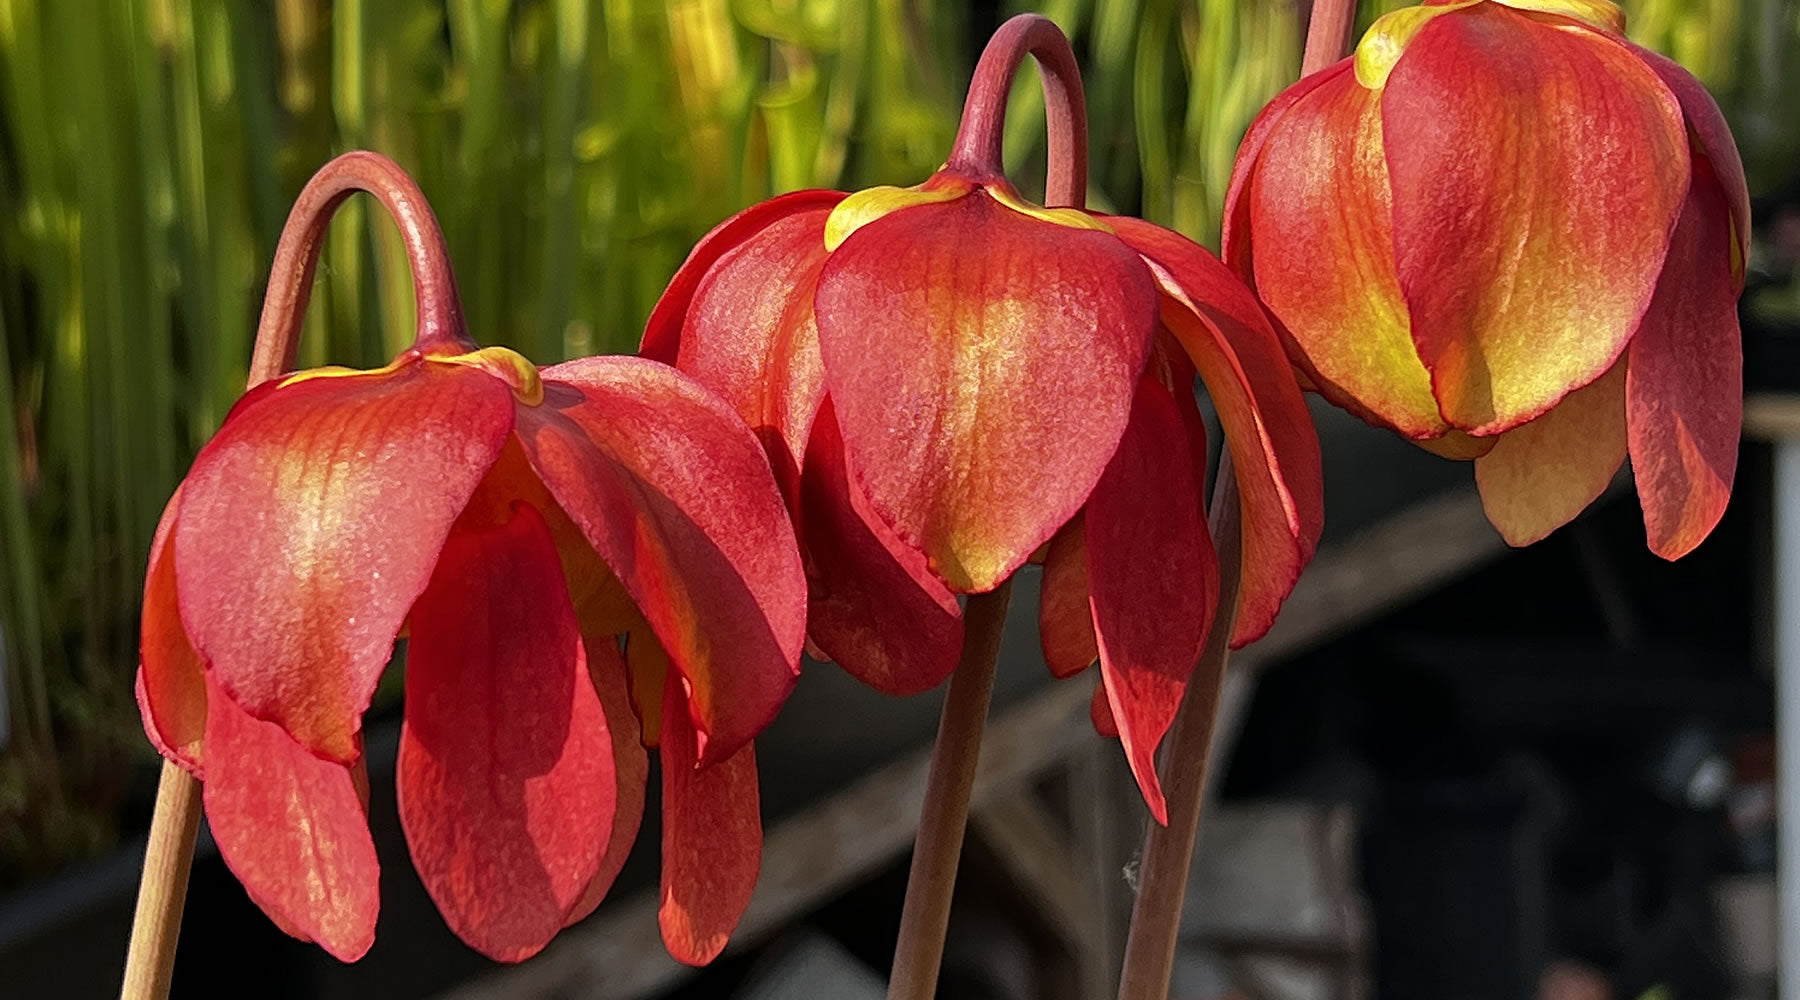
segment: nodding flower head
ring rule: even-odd
[[[646,359],[593,357],[540,370],[514,351],[469,342],[435,223],[419,192],[391,161],[359,152],[332,161],[302,193],[279,249],[257,357],[264,377],[290,359],[321,234],[332,209],[355,188],[376,192],[396,215],[412,253],[421,321],[416,345],[379,370],[318,369],[265,378],[233,408],[166,507],[149,560],[138,689],[147,732],[164,754],[202,779],[205,809],[222,856],[258,904],[285,929],[349,961],[366,952],[375,934],[378,871],[368,826],[362,718],[399,637],[406,636],[405,704],[396,775],[399,815],[417,871],[450,927],[476,950],[501,961],[527,958],[597,903],[622,865],[642,815],[649,745],[664,756],[664,934],[675,956],[700,963],[715,955],[746,904],[761,852],[752,738],[771,719],[797,679],[806,589],[790,523],[758,442],[730,409],[688,376]]]
[[[1241,146],[1228,199],[1224,254],[1278,319],[1294,363],[1328,400],[1449,457],[1472,459],[1488,516],[1510,543],[1530,544],[1574,517],[1599,495],[1630,454],[1651,550],[1673,559],[1699,545],[1722,514],[1733,482],[1741,420],[1742,358],[1735,304],[1743,285],[1750,223],[1744,174],[1734,142],[1715,103],[1688,72],[1623,38],[1623,15],[1606,0],[1465,0],[1397,10],[1375,21],[1351,57],[1298,82],[1261,113]]]
[[[761,436],[794,515],[811,585],[808,632],[816,648],[868,683],[895,694],[930,689],[954,669],[963,629],[956,594],[990,591],[1042,550],[1072,583],[1045,635],[1074,636],[1053,661],[1066,672],[1100,660],[1128,754],[1154,812],[1163,813],[1153,758],[1205,638],[1219,586],[1201,500],[1207,445],[1193,390],[1196,372],[1211,394],[1239,472],[1246,570],[1233,637],[1241,643],[1265,631],[1315,545],[1321,520],[1318,442],[1278,340],[1255,298],[1221,263],[1184,237],[1137,220],[1085,212],[1086,130],[1079,75],[1065,37],[1048,19],[1022,14],[1000,28],[977,66],[956,143],[942,169],[915,187],[788,193],[724,221],[695,248],[650,317],[642,353],[674,364],[724,396]],[[1000,160],[1001,119],[1012,76],[1027,52],[1043,67],[1051,142],[1046,207],[1030,203],[1005,179]]]

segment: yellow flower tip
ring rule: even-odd
[[[1378,90],[1383,88],[1391,71],[1415,36],[1431,21],[1440,16],[1467,8],[1483,0],[1467,0],[1463,2],[1432,6],[1419,6],[1395,10],[1377,19],[1359,42],[1354,53],[1354,69],[1357,80],[1365,89]]]
[[[1071,228],[1114,233],[1113,228],[1097,217],[1073,208],[1047,208],[1029,203],[1019,196],[1010,186],[1002,184],[988,184],[986,188],[987,193],[1005,207],[1038,220]]]
[[[1383,88],[1393,68],[1415,36],[1435,18],[1462,10],[1488,0],[1464,0],[1440,5],[1410,7],[1393,11],[1377,19],[1356,46],[1354,67],[1357,79],[1366,88],[1376,90]],[[1625,32],[1625,16],[1621,9],[1609,0],[1492,0],[1515,10],[1564,16],[1621,37]]]
[[[949,184],[939,181],[940,173],[923,184],[913,187],[876,186],[853,193],[838,204],[827,218],[824,234],[826,251],[834,251],[854,232],[867,224],[900,209],[921,205],[948,202],[964,196],[973,188],[968,182]]]
[[[1624,35],[1626,30],[1626,18],[1621,8],[1608,0],[1496,0],[1504,5],[1515,9],[1560,15],[1572,18],[1616,35]]]
[[[825,228],[825,247],[828,252],[834,251],[856,230],[892,212],[913,206],[944,203],[963,197],[977,188],[975,183],[954,174],[940,172],[918,186],[906,188],[883,186],[866,189],[852,194],[839,203],[828,217]],[[1068,208],[1046,208],[1027,201],[1002,180],[982,183],[980,188],[1006,208],[1041,221],[1072,228],[1112,233],[1113,229],[1102,220],[1085,212]]]
[[[368,375],[382,375],[394,372],[403,364],[415,359],[416,355],[409,350],[382,367],[374,369],[357,369],[344,366],[330,365],[299,371],[285,377],[278,384],[277,388],[284,388],[290,385],[318,378],[329,378]]]
[[[282,379],[277,387],[282,388],[316,378],[329,377],[339,377],[348,375],[367,374],[367,371],[332,365],[318,368],[303,370],[292,374]]]
[[[536,366],[521,354],[506,347],[492,346],[463,354],[448,356],[434,356],[429,359],[438,363],[460,364],[479,368],[506,383],[518,401],[526,406],[537,406],[543,401],[544,392],[540,375]]]

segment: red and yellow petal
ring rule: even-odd
[[[400,817],[416,870],[452,931],[477,951],[498,961],[520,961],[538,952],[559,931],[594,879],[608,845],[601,833],[613,827],[616,781],[607,719],[588,671],[580,635],[549,529],[536,509],[521,501],[507,523],[480,531],[456,531],[446,542],[437,572],[413,609],[406,675],[406,707],[396,777]]]
[[[821,652],[861,681],[889,695],[913,695],[936,687],[955,669],[963,642],[962,614],[956,598],[929,570],[922,555],[903,544],[871,510],[849,473],[833,407],[828,399],[813,427],[803,478],[801,533],[806,552],[810,589],[808,633]]]
[[[1734,480],[1742,421],[1743,368],[1741,340],[1736,308],[1737,284],[1731,270],[1732,223],[1729,202],[1708,161],[1696,158],[1694,182],[1671,244],[1663,276],[1629,351],[1625,395],[1630,453],[1650,549],[1666,559],[1680,558],[1704,540],[1724,513]]]
[[[1603,492],[1624,461],[1627,449],[1625,412],[1626,364],[1623,360],[1600,379],[1568,395],[1549,412],[1498,437],[1488,454],[1475,459],[1476,480],[1487,516],[1508,543],[1517,546],[1533,544],[1576,517]]]
[[[341,763],[355,759],[358,727],[401,624],[429,578],[449,529],[498,455],[512,427],[514,400],[507,384],[476,367],[427,363],[414,358],[382,372],[267,383],[248,394],[197,458],[186,482],[172,543],[183,626],[214,678],[251,716],[276,722],[302,744]]]
[[[757,440],[725,403],[676,370],[644,358],[584,358],[545,370],[545,404],[519,410],[518,429],[528,457],[547,488],[634,599],[688,686],[688,698],[700,731],[701,758],[710,763],[730,756],[771,720],[797,680],[805,627],[806,585],[789,516]]]
[[[1154,752],[1173,720],[1205,639],[1219,594],[1218,564],[1198,502],[1204,471],[1193,462],[1181,413],[1170,391],[1154,379],[1145,378],[1134,403],[1132,417],[1116,453],[1094,491],[1085,511],[1090,599],[1102,673],[1128,761],[1154,818],[1166,824],[1167,812],[1155,767]]]
[[[1282,325],[1311,380],[1326,398],[1415,438],[1437,437],[1447,429],[1412,337],[1409,316],[1394,265],[1393,207],[1384,157],[1381,95],[1360,85],[1348,59],[1301,82],[1284,113],[1270,119],[1258,158],[1233,182],[1237,193],[1226,249],[1240,269],[1247,266],[1257,294]],[[1254,232],[1254,252],[1244,249]]]
[[[1751,239],[1751,209],[1744,168],[1730,128],[1712,96],[1700,82],[1673,60],[1647,49],[1633,46],[1634,50],[1676,97],[1692,141],[1689,155],[1706,160],[1730,211],[1731,225],[1732,270],[1735,291],[1741,292],[1744,284]]]
[[[954,592],[984,592],[999,584],[1078,511],[1116,447],[1154,330],[1155,290],[1143,263],[1110,233],[1043,221],[1004,206],[983,190],[955,200],[898,209],[860,227],[832,254],[821,275],[815,305],[826,378],[852,467],[873,508],[905,542],[923,551],[933,569]]]
[[[1323,529],[1324,507],[1320,449],[1312,421],[1269,320],[1249,290],[1218,260],[1182,236],[1138,220],[1114,219],[1120,235],[1151,262],[1164,291],[1163,322],[1193,362],[1217,410],[1238,483],[1245,567],[1231,643],[1239,647],[1265,634],[1315,549]]]
[[[173,560],[165,542],[179,514],[182,488],[178,487],[166,505],[152,540],[143,601],[139,665],[135,682],[135,692],[147,737],[160,753],[198,778],[203,778],[203,741],[207,712],[206,687],[203,665],[181,625]]]
[[[587,635],[583,639],[590,678],[602,708],[611,739],[615,781],[615,804],[612,826],[605,838],[605,852],[592,880],[565,920],[569,926],[589,916],[608,893],[625,863],[636,840],[644,810],[649,763],[636,714],[627,687],[627,672],[615,635]]]
[[[753,745],[745,744],[726,759],[697,768],[696,731],[683,707],[687,700],[680,677],[670,672],[664,692],[664,737],[660,743],[663,799],[662,871],[659,921],[665,946],[675,959],[691,965],[705,965],[722,951],[750,901],[760,869],[762,836],[757,772]]]
[[[250,717],[208,676],[206,733],[207,773],[202,795],[210,829],[224,861],[258,905],[289,934],[316,942],[340,961],[356,961],[372,946],[379,907],[379,867],[354,769],[316,756],[276,725]]]
[[[1056,678],[1069,678],[1084,671],[1098,660],[1099,654],[1089,599],[1085,513],[1080,513],[1052,538],[1045,556],[1038,606],[1040,643],[1047,668]]]
[[[650,315],[640,347],[639,355],[674,366],[683,347],[683,339],[696,293],[716,263],[769,228],[794,215],[820,210],[828,211],[847,196],[844,192],[810,189],[788,193],[750,207],[718,224],[697,243],[671,280]]]
[[[1650,299],[1689,178],[1688,148],[1679,105],[1655,74],[1621,40],[1564,19],[1483,3],[1433,18],[1413,38],[1380,91],[1382,140],[1391,188],[1395,262],[1417,346],[1446,422],[1481,436],[1501,432],[1542,414],[1569,392],[1600,377],[1622,353]]]
[[[668,361],[722,397],[762,440],[779,483],[790,500],[798,493],[801,462],[813,420],[824,395],[823,376],[813,312],[813,292],[827,256],[824,234],[826,218],[840,196],[833,192],[805,192],[806,198],[789,197],[788,207],[810,206],[766,223],[764,228],[719,254],[703,243],[712,264],[693,285],[681,322],[678,349]],[[676,321],[660,304],[650,328],[656,332]],[[686,268],[675,278],[678,286],[686,282]]]
[[[1337,78],[1348,66],[1348,59],[1306,76],[1280,93],[1259,112],[1248,128],[1236,154],[1226,196],[1222,222],[1221,259],[1246,282],[1254,282],[1252,229],[1248,193],[1252,177],[1259,163],[1269,138],[1282,118],[1302,99],[1320,86]]]

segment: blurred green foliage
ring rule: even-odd
[[[240,391],[267,263],[289,203],[309,174],[337,151],[364,146],[390,154],[418,178],[446,229],[475,339],[514,346],[538,362],[633,348],[652,302],[694,241],[722,217],[781,190],[921,181],[947,152],[968,70],[984,34],[1012,9],[1038,5],[1074,37],[1089,84],[1095,205],[1137,212],[1213,245],[1236,144],[1257,110],[1297,73],[1305,0],[1066,0],[974,6],[946,0],[0,0],[0,641],[11,735],[0,760],[0,888],[108,844],[130,765],[147,754],[130,694],[144,558],[162,503]],[[1794,0],[1640,0],[1629,5],[1646,42],[1684,58],[1721,92],[1759,151],[1794,141],[1787,59],[1796,35]],[[411,341],[410,276],[388,220],[353,199],[326,242],[301,362],[379,365]],[[1028,194],[1041,174],[1041,98],[1032,71],[1021,74],[1008,123],[1008,157]],[[1792,163],[1781,149],[1759,162]]]
[[[6,643],[10,741],[0,765],[0,887],[105,844],[131,759],[144,751],[130,692],[143,564],[160,509],[192,456],[241,391],[267,263],[289,204],[309,174],[337,151],[363,146],[389,153],[417,177],[446,229],[474,337],[515,346],[537,361],[632,348],[652,302],[694,241],[719,219],[780,189],[923,178],[950,143],[967,31],[959,5],[805,0],[42,0],[0,0],[0,553],[0,627]],[[302,363],[381,364],[412,340],[410,276],[390,222],[353,199],[327,239],[302,350]]]

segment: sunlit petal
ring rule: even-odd
[[[801,529],[807,557],[810,591],[807,630],[821,652],[863,682],[887,694],[910,695],[934,688],[955,669],[963,641],[962,615],[955,597],[927,568],[923,555],[903,544],[871,510],[845,466],[844,447],[829,400],[813,428],[803,482]]]
[[[210,830],[223,860],[260,907],[288,932],[315,942],[341,961],[359,960],[373,943],[378,909],[379,868],[366,817],[366,807],[350,767],[317,757],[274,724],[251,718],[209,678],[206,734],[207,772],[202,794]]]
[[[908,543],[920,548],[951,590],[980,593],[999,584],[1080,508],[1119,441],[1154,329],[1155,289],[1142,262],[1112,234],[1049,223],[1012,210],[980,191],[954,201],[900,209],[860,228],[831,256],[820,278],[815,308],[827,381],[852,467],[873,508]]]
[[[1610,368],[1637,327],[1656,282],[1690,173],[1686,136],[1676,99],[1629,47],[1609,35],[1494,4],[1477,4],[1425,24],[1395,67],[1381,98],[1383,145],[1391,185],[1395,263],[1412,322],[1412,334],[1447,422],[1478,434],[1492,434],[1528,421]]]
[[[1101,668],[1126,755],[1153,817],[1167,823],[1166,807],[1155,767],[1155,750],[1173,720],[1205,639],[1218,597],[1218,564],[1198,502],[1204,475],[1189,452],[1182,415],[1168,389],[1153,379],[1145,379],[1133,406],[1132,419],[1086,510],[1089,591]]]
[[[476,368],[413,360],[388,373],[309,379],[282,386],[270,383],[248,394],[197,458],[186,482],[172,544],[180,590],[181,620],[214,677],[252,716],[277,722],[301,743],[341,762],[352,761],[361,720],[403,620],[429,578],[448,530],[501,450],[512,426],[513,398],[507,384]]]
[[[1724,513],[1735,477],[1742,420],[1743,359],[1736,305],[1736,283],[1731,272],[1731,218],[1726,197],[1706,160],[1696,159],[1694,180],[1656,294],[1629,351],[1625,394],[1630,453],[1650,549],[1668,560],[1683,556],[1704,540]]]
[[[537,510],[521,502],[505,525],[450,535],[435,575],[414,609],[406,672],[406,709],[396,777],[400,817],[419,876],[452,930],[475,949],[498,961],[518,961],[537,953],[560,929],[597,874],[614,817],[615,776],[606,717],[589,676],[580,635],[549,530]]]
[[[545,405],[520,411],[518,428],[528,457],[547,487],[634,599],[690,688],[688,694],[699,727],[702,759],[711,762],[730,756],[771,720],[796,681],[805,625],[806,586],[791,523],[760,446],[735,413],[692,380],[667,366],[638,358],[588,358],[545,369]]]
[[[664,696],[664,733],[660,744],[663,800],[662,873],[659,919],[665,946],[674,958],[692,965],[705,965],[722,951],[750,900],[760,869],[762,836],[760,827],[758,780],[753,745],[746,744],[729,757],[707,767],[696,768],[695,729],[685,710],[681,679],[671,672]]]

